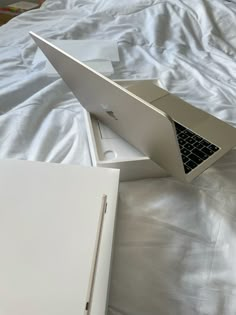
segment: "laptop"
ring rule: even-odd
[[[185,182],[190,182],[208,168],[232,148],[236,145],[236,129],[228,124],[205,112],[193,106],[153,84],[137,86],[129,90],[121,86],[92,69],[34,33],[30,32],[31,36],[85,109],[140,151],[162,167],[171,175]],[[152,96],[147,101],[142,95],[148,95]]]

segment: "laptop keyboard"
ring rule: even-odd
[[[220,148],[213,144],[208,141],[182,125],[176,122],[175,123],[176,130],[177,134],[177,137],[180,148],[181,153],[185,171],[186,175],[187,174],[220,149]]]

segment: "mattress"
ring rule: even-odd
[[[82,107],[60,78],[47,77],[41,64],[31,65],[37,48],[27,32],[33,31],[47,39],[105,39],[118,41],[120,62],[115,64],[112,79],[141,79],[158,78],[162,87],[197,107],[206,111],[236,127],[236,1],[210,0],[119,0],[46,0],[41,8],[22,14],[0,28],[0,159],[22,159],[85,165],[91,165]],[[120,188],[119,203],[108,311],[108,315],[207,315],[236,315],[236,153],[234,149],[190,184],[184,184],[171,177],[152,179],[121,183]]]

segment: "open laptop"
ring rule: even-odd
[[[236,129],[226,123],[170,94],[166,91],[154,85],[139,85],[130,90],[126,89],[95,71],[39,36],[31,32],[31,36],[71,90],[84,108],[143,153],[166,170],[170,174],[184,181],[190,182],[236,145]],[[148,102],[142,95],[149,95]]]

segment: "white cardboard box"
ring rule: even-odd
[[[148,157],[143,154],[120,137],[107,127],[100,122],[94,117],[84,110],[84,114],[91,157],[93,166],[120,169],[120,180],[123,181],[137,180],[138,179],[160,177],[164,177],[168,176],[166,171]],[[127,88],[133,87],[135,83],[150,82],[150,81],[155,84],[158,82],[152,80],[136,81],[118,80],[117,83]],[[144,94],[142,98],[146,98]]]
[[[76,165],[71,165],[11,160],[0,161],[1,176],[0,181],[0,195],[1,199],[0,216],[0,311],[1,315],[12,315],[16,314],[33,315],[57,315],[84,315],[88,313],[92,315],[105,315],[106,309],[113,239],[119,178],[119,171],[109,169],[81,167]]]

